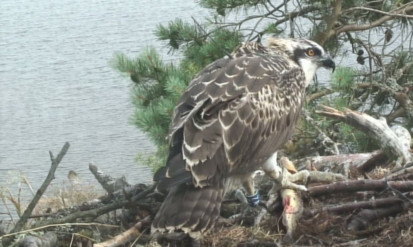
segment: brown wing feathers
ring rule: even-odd
[[[155,180],[159,182],[158,188],[169,191],[168,195],[153,222],[153,229],[158,231],[181,229],[185,231],[202,231],[212,226],[219,215],[220,207],[225,190],[224,186],[226,178],[234,173],[245,173],[257,169],[261,162],[270,156],[292,133],[290,123],[295,123],[304,93],[301,85],[295,86],[303,77],[302,70],[292,67],[285,57],[269,55],[267,50],[263,46],[253,43],[242,46],[234,52],[232,58],[223,58],[209,65],[194,78],[175,109],[170,132],[170,152],[166,166],[155,175]]]

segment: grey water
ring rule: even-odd
[[[76,171],[82,181],[96,183],[88,168],[89,161],[95,163],[105,172],[114,177],[125,176],[129,183],[147,183],[151,181],[151,170],[144,164],[140,164],[135,161],[136,154],[152,154],[156,148],[145,135],[129,122],[134,109],[130,99],[131,81],[110,66],[110,62],[116,52],[122,52],[132,57],[137,55],[149,45],[159,49],[165,58],[171,60],[163,43],[157,41],[153,31],[160,22],[164,24],[178,17],[190,21],[192,16],[202,15],[203,11],[195,1],[173,0],[95,0],[91,1],[75,0],[39,0],[35,1],[19,0],[1,0],[0,5],[0,188],[9,187],[16,196],[21,185],[23,200],[32,196],[27,186],[22,185],[19,179],[20,173],[26,177],[36,192],[45,178],[50,167],[49,149],[56,156],[66,140],[72,145],[58,168],[52,187],[64,182],[70,169]],[[0,200],[0,219],[5,210]]]

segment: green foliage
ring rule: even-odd
[[[270,23],[264,28],[264,32],[268,34],[277,35],[281,34],[283,30],[279,29],[274,23]]]
[[[167,145],[166,137],[174,107],[179,97],[185,89],[190,78],[186,73],[182,73],[179,68],[171,64],[165,64],[160,58],[158,53],[152,48],[148,48],[145,52],[141,54],[138,58],[132,59],[123,54],[118,54],[113,62],[113,66],[122,72],[129,74],[133,82],[132,95],[132,101],[136,108],[135,112],[131,121],[142,130],[147,133],[152,141],[159,146]]]
[[[372,151],[379,148],[376,142],[372,139],[365,133],[358,130],[351,126],[344,123],[338,123],[336,126],[337,130],[337,134],[336,138],[342,143],[342,149],[346,150],[347,153],[357,152],[360,150],[366,151],[364,152]]]
[[[242,37],[239,32],[224,28],[215,30],[208,35],[202,34],[204,30],[202,27],[185,23],[181,20],[177,19],[166,26],[159,25],[156,34],[159,39],[169,41],[169,45],[173,50],[181,49],[184,56],[179,65],[167,64],[164,63],[157,52],[153,48],[149,48],[136,58],[130,58],[124,54],[117,54],[112,63],[113,67],[129,76],[134,83],[132,89],[132,101],[135,107],[135,111],[132,117],[131,122],[144,132],[148,134],[149,138],[157,145],[158,150],[156,156],[157,158],[150,156],[145,158],[144,162],[149,162],[153,167],[157,167],[164,162],[167,154],[167,147],[168,143],[167,136],[170,123],[174,108],[182,94],[193,77],[204,67],[215,60],[224,56],[240,44]],[[139,160],[144,160],[141,156]]]
[[[159,168],[165,165],[167,154],[168,156],[168,148],[167,144],[162,146],[158,146],[158,151],[154,154],[150,154],[150,155],[143,153],[138,154],[135,158],[135,161],[140,164],[145,164],[151,168],[152,172],[156,172]]]
[[[264,3],[268,1],[265,0],[201,0],[200,5],[206,8],[213,9],[215,9],[218,14],[222,16],[225,16],[228,12],[242,8],[246,9],[252,7],[256,7],[256,6]]]
[[[350,90],[353,84],[354,74],[354,72],[352,68],[346,67],[338,67],[332,77],[332,83],[333,89],[341,91],[346,91]]]
[[[412,52],[406,51],[401,51],[393,58],[390,64],[394,66],[390,66],[390,68],[391,74],[403,72],[402,73],[398,82],[401,85],[413,80],[413,65],[412,67],[413,61],[413,57]]]
[[[226,29],[219,29],[214,31],[206,41],[201,44],[197,43],[192,43],[183,51],[184,55],[184,58],[182,62],[182,68],[184,71],[195,72],[196,70],[196,73],[202,69],[207,65],[218,59],[223,57],[234,50],[242,41],[242,36],[238,31],[234,31]]]
[[[178,50],[181,45],[194,41],[192,42],[202,43],[204,38],[201,32],[198,32],[198,29],[193,25],[184,22],[180,19],[175,19],[177,20],[169,22],[167,26],[160,24],[155,32],[156,36],[161,40],[169,40],[169,46],[172,48]]]
[[[349,106],[351,99],[351,93],[353,89],[354,73],[353,69],[348,67],[338,67],[335,71],[332,76],[332,87],[336,93],[335,92],[334,96],[329,98],[328,102],[323,103],[330,105],[335,108],[340,109],[346,108],[350,108]]]

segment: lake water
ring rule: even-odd
[[[151,182],[151,173],[149,168],[134,161],[135,156],[140,153],[150,154],[154,152],[155,148],[145,135],[128,122],[134,108],[130,101],[130,91],[131,81],[110,67],[109,63],[115,52],[123,52],[131,56],[138,55],[146,46],[151,45],[161,49],[164,45],[155,39],[153,31],[159,23],[165,23],[178,17],[190,21],[192,16],[206,15],[196,2],[183,0],[97,0],[93,1],[75,0],[39,0],[35,1],[19,0],[1,0],[0,5],[0,186],[10,186],[10,181],[20,172],[26,176],[36,191],[46,176],[50,166],[49,149],[56,156],[65,142],[70,142],[71,147],[57,170],[54,184],[62,183],[67,177],[68,171],[73,170],[77,172],[81,180],[96,183],[88,169],[88,163],[92,162],[114,177],[125,175],[130,183]],[[23,197],[29,194],[28,189],[23,186]],[[162,53],[168,60],[167,49],[162,48]],[[10,187],[15,193],[18,185],[14,184]],[[4,211],[0,204],[0,216]]]

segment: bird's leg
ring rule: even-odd
[[[247,195],[251,195],[255,194],[254,182],[251,175],[250,174],[247,178],[242,180],[242,185],[245,190],[247,193]]]
[[[249,174],[241,180],[243,188],[244,188],[247,194],[246,193],[246,198],[248,202],[249,205],[253,207],[257,206],[260,203],[261,199],[258,190],[256,190],[254,186],[253,175],[251,174]]]

